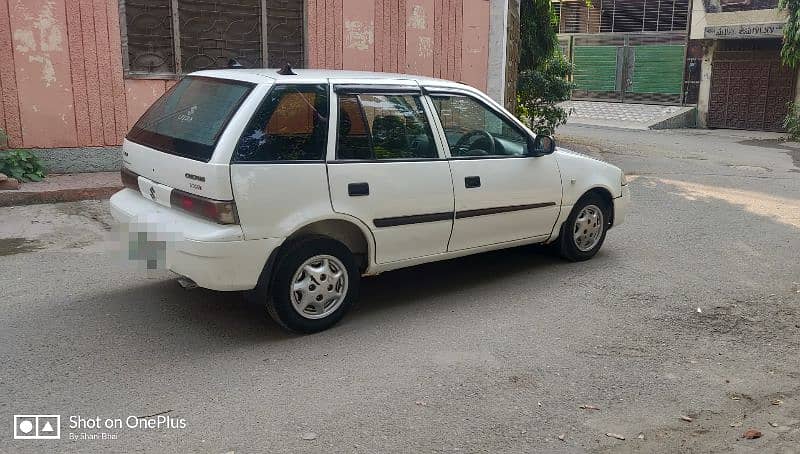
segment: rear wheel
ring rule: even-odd
[[[609,224],[611,207],[603,198],[596,194],[587,194],[578,201],[567,219],[562,225],[559,240],[559,252],[561,256],[570,261],[580,261],[590,259],[598,252],[604,241]]]
[[[340,242],[322,237],[312,237],[290,245],[287,251],[278,260],[270,288],[270,294],[267,298],[267,312],[280,325],[289,331],[301,333],[311,333],[324,330],[336,324],[352,306],[358,295],[360,277],[354,257],[348,248]]]

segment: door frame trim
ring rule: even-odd
[[[478,209],[467,210],[435,213],[431,213],[389,217],[373,219],[373,224],[378,228],[391,227],[421,223],[436,222],[497,214],[526,210],[556,206],[556,202],[542,202],[530,204],[502,206]]]
[[[538,203],[518,205],[514,205],[488,208],[457,211],[455,215],[455,219],[460,219],[502,213],[525,210],[555,206],[556,202],[541,202],[543,203]]]
[[[437,222],[448,220],[452,221],[453,217],[453,212],[442,212],[438,213],[419,214],[403,216],[389,217],[373,219],[373,223],[377,228],[390,227],[422,223]]]

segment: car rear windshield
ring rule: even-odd
[[[168,153],[202,161],[210,160],[218,139],[230,119],[245,98],[254,87],[252,83],[195,76],[184,78],[154,103],[137,122],[127,136],[128,140]]]

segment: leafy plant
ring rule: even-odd
[[[530,127],[538,134],[552,135],[557,127],[566,123],[569,113],[558,104],[570,99],[574,85],[568,79],[574,67],[559,53],[557,40],[558,20],[550,0],[523,0],[521,4],[521,43],[519,68],[520,72],[517,85],[517,116],[528,122]]]
[[[543,64],[541,69],[525,71],[520,74],[518,81],[518,92],[517,115],[526,120],[533,131],[537,134],[552,135],[557,127],[565,124],[570,113],[558,104],[571,98],[571,93],[575,86],[568,78],[572,71],[572,64],[559,54],[556,54]]]
[[[778,10],[786,13],[787,21],[783,30],[783,42],[781,50],[781,59],[783,63],[791,68],[796,68],[800,62],[800,0],[778,0]],[[784,126],[786,129],[790,140],[794,141],[800,138],[800,126],[798,123],[798,105],[790,102],[789,111],[784,121]]]
[[[549,0],[522,0],[520,6],[520,58],[518,68],[520,72],[538,69],[555,54],[558,43],[558,18]]]
[[[800,105],[790,102],[788,106],[788,112],[783,124],[783,125],[787,132],[789,141],[796,141],[800,140]]]
[[[778,11],[786,12],[787,20],[783,30],[783,43],[781,51],[781,58],[784,64],[793,68],[797,66],[800,61],[800,0],[779,0],[778,5]]]
[[[39,159],[29,151],[25,150],[4,150],[0,152],[0,172],[23,182],[36,181],[41,181],[45,175],[44,170]]]

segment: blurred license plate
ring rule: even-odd
[[[137,232],[135,237],[129,241],[129,260],[145,261],[147,269],[152,269],[165,268],[166,262],[166,241],[150,240],[146,232]]]

